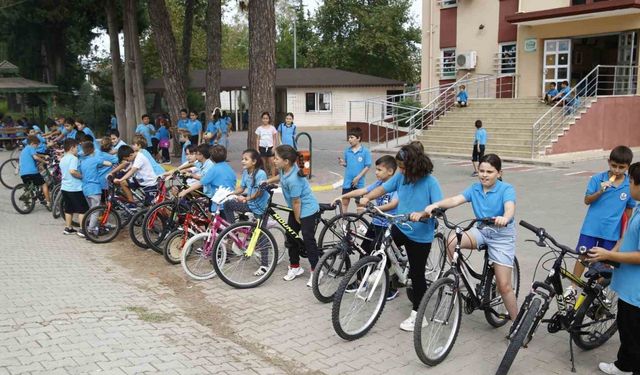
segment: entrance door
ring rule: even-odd
[[[634,68],[637,64],[637,32],[624,32],[619,35],[617,66],[621,66],[616,68],[614,83],[614,95],[626,95],[635,94],[636,90],[637,79],[636,72]]]
[[[554,39],[552,40],[545,40],[544,46],[543,67],[543,74],[542,91],[543,93],[547,91],[549,83],[555,82],[559,91],[561,81],[565,80],[569,81],[570,77],[571,45],[571,39]]]

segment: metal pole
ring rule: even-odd
[[[298,13],[294,14],[293,25],[293,53],[294,69],[297,69],[297,24],[296,17],[297,19],[297,14]]]

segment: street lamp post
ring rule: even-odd
[[[294,14],[293,23],[293,57],[294,69],[297,69],[297,26],[296,21],[297,23],[297,14],[298,13]]]

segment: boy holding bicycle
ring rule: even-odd
[[[19,174],[24,184],[32,183],[37,186],[41,186],[48,207],[51,205],[48,187],[38,169],[37,162],[46,164],[47,160],[46,155],[40,155],[36,152],[40,142],[39,138],[35,135],[29,135],[27,138],[27,146],[21,151],[19,159]]]
[[[588,254],[590,262],[610,261],[620,263],[619,268],[615,268],[610,286],[618,295],[617,315],[616,319],[620,340],[620,345],[616,361],[612,363],[599,363],[600,370],[607,374],[640,374],[640,206],[636,205],[629,220],[626,232],[621,240],[610,251],[600,247],[593,247]],[[629,167],[629,176],[630,182],[629,187],[631,198],[640,202],[640,163],[636,162]]]

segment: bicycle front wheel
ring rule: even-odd
[[[19,159],[15,158],[7,160],[0,166],[0,183],[9,189],[13,189],[16,186],[21,183],[21,178],[19,172]]]
[[[441,278],[431,285],[422,299],[416,315],[416,322],[414,328],[414,346],[416,353],[421,361],[430,366],[434,366],[442,362],[448,355],[454,346],[461,325],[461,300],[456,282],[450,278]]]
[[[85,234],[86,238],[95,243],[107,243],[116,238],[120,230],[121,221],[120,217],[116,211],[112,209],[108,211],[107,206],[97,206],[88,210],[85,214],[81,224]]]
[[[607,287],[602,291],[601,298],[591,295],[587,296],[578,308],[575,317],[573,327],[581,327],[578,331],[571,334],[572,339],[577,346],[584,350],[590,350],[599,347],[611,338],[617,330],[617,324],[616,319],[618,298],[617,294]]]
[[[194,236],[187,241],[182,249],[180,261],[184,271],[192,279],[201,281],[210,279],[216,276],[215,271],[211,262],[213,250],[213,246],[215,235],[208,232],[204,232]]]
[[[331,302],[342,280],[351,266],[351,261],[349,252],[344,250],[340,245],[325,251],[315,268],[312,279],[312,290],[314,295],[319,302],[326,303]]]
[[[389,285],[389,277],[388,272],[381,258],[373,256],[367,256],[358,261],[347,273],[340,284],[334,296],[332,310],[332,321],[334,329],[339,336],[346,340],[355,340],[365,335],[373,326],[381,314],[385,304]]]
[[[256,224],[248,222],[239,222],[228,227],[219,234],[214,245],[213,266],[219,278],[232,287],[242,289],[256,287],[265,282],[272,274],[276,267],[278,256],[277,245],[273,236],[267,229],[256,228]],[[249,248],[253,245],[253,249]]]
[[[337,215],[328,220],[326,225],[322,229],[318,238],[318,247],[321,248],[337,244],[344,238],[346,229],[349,228],[349,222],[354,224],[353,228],[357,231],[357,237],[364,239],[369,226],[369,222],[355,213],[346,213],[341,215]]]
[[[166,243],[164,248],[163,255],[166,261],[170,264],[176,265],[181,263],[181,258],[182,250],[188,239],[192,237],[192,234],[188,231],[186,232],[182,230],[176,230],[167,236]]]
[[[148,245],[144,239],[142,227],[143,221],[147,211],[140,211],[135,214],[131,219],[129,225],[129,234],[132,241],[135,245],[143,249],[147,249]]]
[[[524,314],[518,314],[522,316],[521,322],[517,328],[517,330],[513,336],[496,373],[496,375],[506,375],[508,372],[518,352],[523,345],[534,325],[536,318],[539,313],[541,304],[541,300],[537,298],[533,298],[527,310]]]
[[[51,212],[54,219],[58,219],[62,214],[63,209],[62,208],[62,202],[61,185],[57,184],[52,190],[50,194],[52,204],[51,205],[52,209]]]

